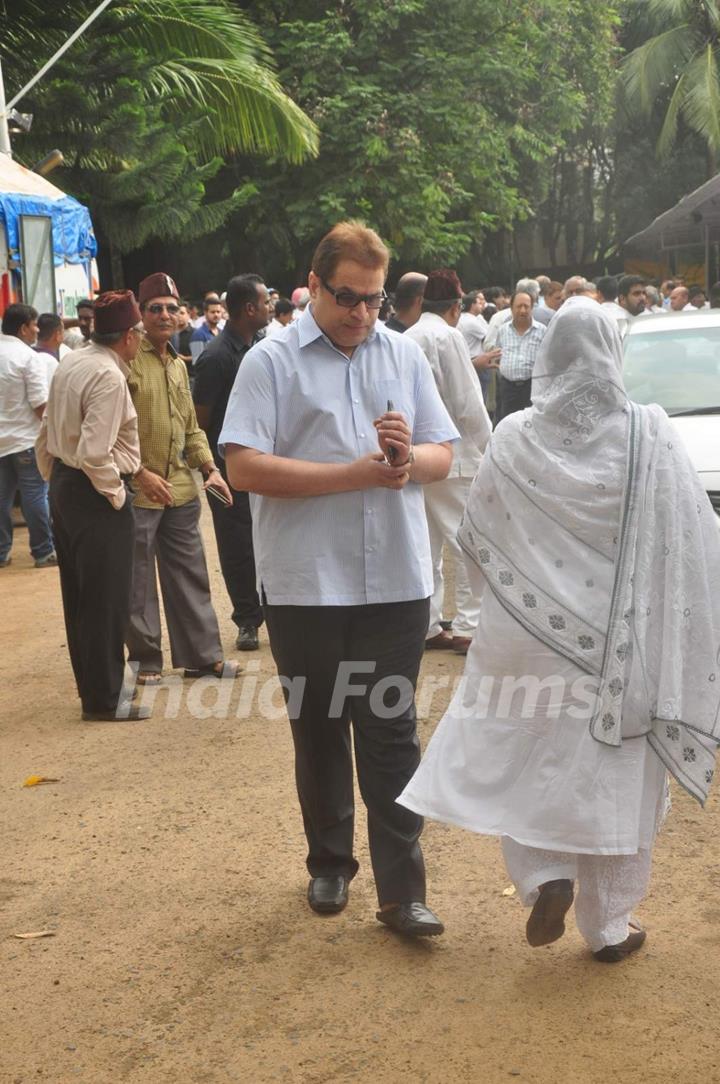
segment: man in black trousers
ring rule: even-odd
[[[226,303],[229,319],[220,334],[209,343],[195,365],[194,402],[199,425],[205,430],[213,457],[227,482],[224,460],[218,453],[217,443],[236,374],[247,351],[261,338],[260,333],[268,324],[270,317],[268,289],[262,279],[253,273],[232,278],[227,286]],[[223,578],[233,606],[232,618],[238,629],[236,647],[242,651],[258,650],[258,628],[264,621],[257,590],[252,533],[252,521],[248,492],[233,491],[233,505],[223,504],[212,491],[208,493]]]
[[[128,366],[135,356],[142,331],[142,316],[131,290],[100,294],[94,305],[95,324],[91,344],[66,356],[53,381],[36,448],[39,470],[48,483],[70,657],[82,705],[82,718],[88,721],[135,720],[149,718],[149,709],[133,706],[129,697],[123,695],[124,637],[129,615],[134,533],[133,509],[124,484],[141,466],[136,413],[127,387]]]
[[[385,329],[378,319],[390,253],[377,234],[356,221],[338,224],[317,246],[308,283],[312,303],[281,336],[257,344],[244,360],[232,390],[219,443],[233,485],[258,494],[254,504],[256,555],[271,648],[286,695],[295,751],[296,782],[307,842],[308,902],[313,912],[338,913],[347,905],[349,883],[359,869],[354,850],[353,743],[359,787],[368,812],[368,839],[378,898],[377,919],[398,933],[427,937],[443,933],[443,924],[426,904],[425,870],[420,842],[422,819],[395,802],[419,763],[414,692],[426,635],[433,576],[422,486],[447,476],[458,434],[440,398],[427,358],[410,338]]]

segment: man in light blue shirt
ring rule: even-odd
[[[352,725],[359,784],[368,812],[369,842],[380,907],[377,918],[399,932],[420,935],[441,934],[443,925],[425,905],[425,873],[419,841],[423,821],[394,802],[419,762],[413,695],[426,633],[433,580],[422,484],[447,477],[457,432],[440,399],[428,364],[419,346],[377,324],[389,254],[377,234],[358,223],[340,223],[317,246],[308,282],[312,304],[281,338],[259,343],[247,354],[235,380],[219,441],[232,487],[258,494],[253,506],[255,554],[273,655],[286,691],[296,756],[296,781],[308,844],[309,904],[316,912],[337,913],[347,904],[349,882],[359,868],[353,853],[353,783],[350,721]]]

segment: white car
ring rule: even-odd
[[[632,321],[624,341],[624,380],[630,399],[642,404],[657,403],[665,409],[685,445],[716,512],[720,517],[720,310],[704,309],[699,311],[644,315]]]

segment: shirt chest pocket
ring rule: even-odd
[[[192,407],[192,399],[188,388],[185,386],[184,381],[173,374],[169,374],[167,383],[168,387],[168,393],[171,410],[171,415],[175,415],[184,422],[189,417]]]
[[[402,378],[375,380],[371,387],[370,398],[371,404],[376,418],[388,411],[396,411],[402,413],[411,429],[414,425],[415,411],[414,397],[411,385]]]

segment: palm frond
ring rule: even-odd
[[[213,117],[200,134],[197,150],[202,158],[237,152],[276,156],[297,164],[318,153],[318,130],[312,122],[284,91],[275,74],[272,55],[257,29],[243,12],[228,0],[117,0],[69,53],[69,60],[79,50],[98,47],[98,43],[121,44],[151,59],[144,82],[149,101],[162,94],[164,111],[174,121],[186,118],[199,104]],[[0,55],[6,58],[7,91],[19,89],[28,74],[26,58],[30,59],[33,71],[37,65],[37,26],[51,23],[43,44],[48,56],[57,45],[58,26],[75,27],[83,16],[69,0],[57,0],[45,19],[39,0],[16,0],[20,13],[4,27]]]
[[[225,154],[239,151],[284,157],[295,164],[318,153],[318,132],[314,124],[283,90],[273,72],[270,52],[257,31],[241,11],[222,0],[130,0],[115,12],[128,20],[122,37],[156,58],[156,65],[148,74],[148,88],[167,94],[166,111],[180,117],[199,102],[214,118],[201,134],[198,149],[201,155]]]
[[[697,57],[689,67],[687,73],[687,86],[684,97],[683,114],[689,126],[701,136],[715,156],[720,152],[720,81],[718,71],[718,55],[709,42],[702,54]]]
[[[657,147],[658,157],[663,158],[668,156],[676,140],[679,115],[684,104],[687,87],[687,76],[685,72],[678,80],[669,103],[658,140]]]
[[[159,63],[149,72],[146,86],[149,99],[162,94],[165,113],[182,121],[190,107],[196,109],[199,104],[212,120],[197,133],[197,150],[203,156],[241,151],[281,156],[297,163],[317,153],[318,135],[314,123],[282,90],[271,72],[250,61],[187,57],[180,60],[169,60]]]
[[[697,6],[696,0],[645,0],[646,11],[654,26],[660,28],[683,22],[691,23]]]
[[[656,98],[662,91],[670,88],[674,79],[692,57],[697,47],[696,36],[690,24],[681,24],[654,36],[629,54],[621,67],[621,75],[625,92],[628,98],[638,103],[643,114],[649,116]]]
[[[223,0],[126,0],[115,7],[116,14],[127,21],[125,36],[139,45],[156,53],[174,49],[185,55],[232,58],[243,57],[259,60],[268,65],[273,65],[272,54],[255,26],[238,7],[234,7]],[[143,18],[136,18],[139,10]]]

